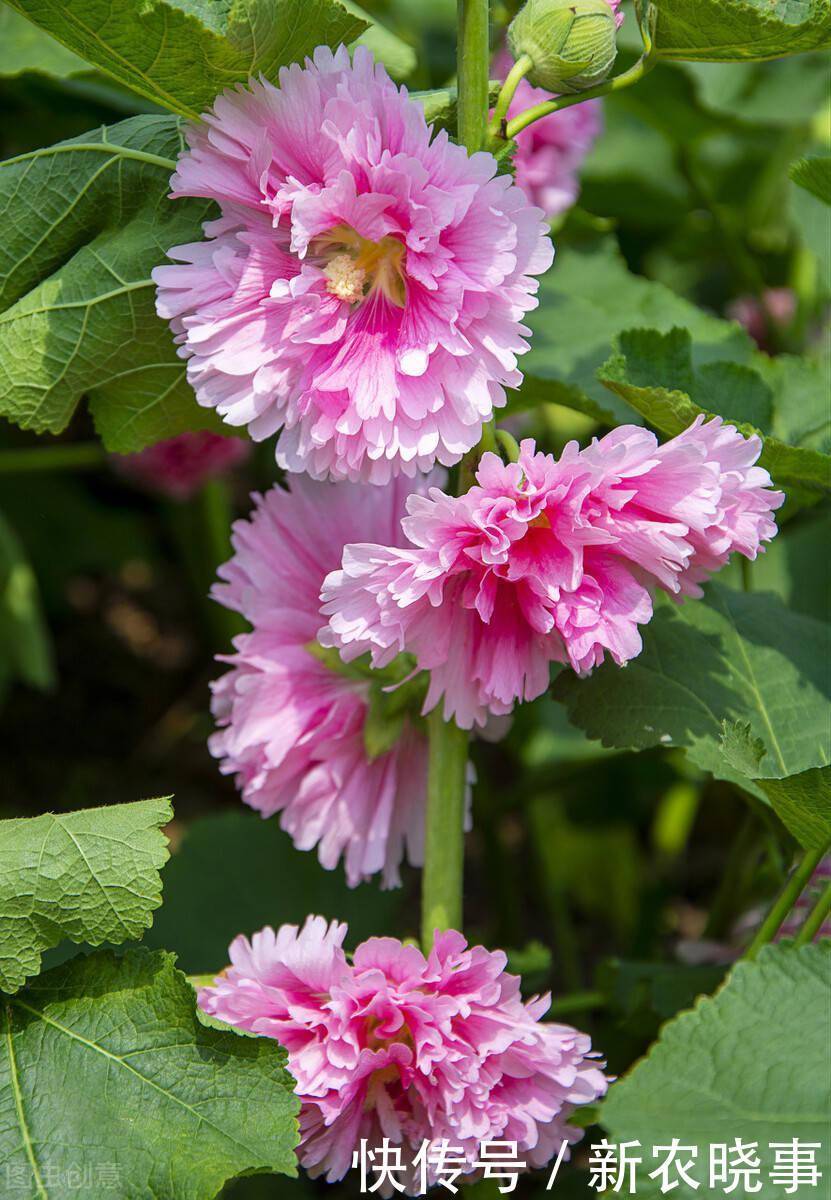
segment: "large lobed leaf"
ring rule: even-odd
[[[121,956],[105,951],[76,959],[41,976],[22,992],[0,1004],[0,1161],[20,1200],[73,1200],[80,1196],[163,1197],[167,1200],[211,1200],[229,1179],[247,1173],[295,1173],[298,1100],[292,1095],[293,1081],[285,1070],[285,1053],[274,1039],[245,1037],[204,1027],[197,1018],[193,991],[169,954],[136,949]]]
[[[790,178],[800,186],[813,194],[827,205],[831,205],[831,155],[804,157],[792,164],[789,172]]]
[[[0,76],[15,76],[27,71],[36,71],[42,74],[62,78],[87,72],[89,68],[85,62],[5,4],[0,4]]]
[[[197,238],[209,205],[196,201],[167,201],[172,161],[183,146],[177,119],[159,116],[141,116],[0,164],[0,413],[24,428],[55,433],[65,428],[82,396],[87,397],[98,430],[109,450],[127,453],[190,428],[222,427],[214,413],[197,406],[167,326],[155,315],[151,272],[171,246]]]
[[[655,14],[653,41],[655,50],[661,57],[682,60],[724,62],[763,61],[825,48],[831,45],[831,8],[826,0],[637,0],[641,11],[648,10]]]
[[[732,1145],[736,1139],[755,1144],[761,1164],[761,1189],[754,1193],[762,1200],[779,1200],[783,1188],[769,1178],[774,1156],[769,1143],[787,1143],[796,1138],[806,1143],[822,1143],[815,1159],[825,1181],[831,1169],[827,1131],[831,1117],[827,1033],[831,1009],[831,945],[795,947],[767,947],[755,962],[739,962],[717,995],[699,1000],[696,1007],[667,1024],[646,1058],[610,1090],[599,1117],[612,1142],[641,1141],[644,1162],[638,1173],[637,1194],[650,1198],[660,1195],[658,1181],[649,1181],[646,1174],[657,1166],[651,1147],[670,1146],[674,1139],[698,1150],[691,1174],[702,1186],[697,1191],[683,1182],[671,1193],[680,1200],[714,1193],[708,1191],[709,1145]],[[805,1186],[804,1195],[821,1195],[824,1183],[816,1190]],[[683,1162],[692,1156],[687,1152],[679,1156]]]
[[[609,661],[585,680],[564,672],[554,683],[555,694],[566,702],[572,722],[605,745],[625,749],[644,749],[655,746],[682,746],[697,765],[720,778],[737,782],[764,800],[764,792],[726,758],[722,740],[724,722],[747,722],[754,737],[761,738],[765,751],[757,775],[783,778],[831,763],[830,682],[826,665],[831,655],[831,632],[826,624],[788,611],[779,599],[769,594],[745,594],[711,583],[704,601],[689,601],[677,609],[669,600],[659,604],[652,621],[643,631],[644,652],[622,669]]]
[[[749,431],[760,431],[766,440],[762,459],[780,485],[818,491],[831,487],[831,418],[827,406],[828,373],[820,364],[786,355],[774,360],[759,352],[747,334],[737,324],[712,316],[657,282],[630,273],[612,240],[606,239],[584,247],[564,249],[541,284],[539,306],[527,319],[533,333],[531,349],[522,362],[525,378],[518,396],[510,398],[511,412],[548,401],[570,407],[609,425],[641,419],[670,436],[682,431],[701,411],[717,414]]]
[[[616,336],[636,324],[666,332],[680,326],[692,334],[696,364],[722,360],[750,362],[756,353],[749,336],[735,324],[712,316],[660,284],[629,272],[613,238],[601,239],[581,248],[568,247],[556,256],[553,268],[542,278],[538,307],[526,320],[532,331],[531,350],[520,362],[525,378],[518,397],[511,396],[511,411],[548,401],[577,409],[607,423],[632,420],[633,410],[599,383],[597,372],[608,358]]]
[[[618,350],[599,371],[599,380],[633,407],[644,419],[667,436],[677,435],[699,415],[720,415],[733,422],[746,436],[757,432],[764,437],[760,460],[778,484],[826,490],[831,489],[831,458],[825,451],[831,441],[831,415],[827,402],[829,382],[822,366],[796,359],[769,360],[758,355],[751,364],[711,361],[699,367],[694,364],[692,339],[687,331],[677,328],[663,334],[654,329],[629,329],[618,336]]]
[[[824,850],[831,842],[831,768],[827,766],[810,768],[795,774],[785,774],[778,763],[771,762],[764,741],[753,735],[748,722],[725,722],[722,734],[722,750],[728,762],[755,784],[766,796],[794,837],[806,848]]]
[[[94,945],[141,937],[161,902],[160,870],[168,858],[167,841],[160,828],[171,819],[172,811],[167,798],[68,813],[0,821],[0,991],[13,993],[40,969],[42,952],[65,938]]]
[[[72,0],[7,0],[12,6],[79,56],[143,96],[182,116],[197,117],[222,90],[259,73],[274,79],[281,65],[302,60],[318,46],[350,42],[368,29],[369,20],[333,0]]]

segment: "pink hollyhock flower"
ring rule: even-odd
[[[557,216],[575,203],[579,194],[578,171],[602,128],[602,106],[600,100],[587,101],[540,119],[525,128],[516,137],[517,148],[514,157],[515,179],[531,202],[543,210],[548,217]],[[527,109],[552,98],[550,94],[533,86],[524,79],[518,85],[507,114],[509,120]],[[493,63],[496,76],[504,79],[513,64],[508,51],[502,51]]]
[[[419,1195],[419,1173],[412,1163],[422,1143],[446,1140],[472,1173],[484,1140],[516,1142],[519,1161],[543,1167],[565,1142],[578,1142],[583,1132],[567,1123],[575,1106],[595,1101],[606,1092],[607,1081],[585,1035],[568,1026],[542,1022],[550,997],[521,1001],[519,978],[505,972],[505,954],[468,946],[459,932],[439,933],[428,959],[415,947],[391,938],[372,938],[358,947],[350,963],[341,949],[348,926],[310,916],[303,927],[264,928],[249,941],[241,935],[230,945],[231,966],[198,996],[203,1010],[236,1027],[278,1039],[286,1049],[301,1103],[299,1159],[308,1172],[334,1182],[346,1176],[362,1138],[373,1151],[387,1139],[404,1150],[407,1195]],[[427,1174],[428,1185],[436,1182],[434,1169]]]
[[[402,548],[362,543],[345,547],[342,567],[327,578],[322,595],[329,624],[319,636],[348,660],[371,649],[377,667],[406,649],[431,676],[425,711],[444,697],[444,716],[465,728],[511,710],[515,701],[532,700],[548,688],[550,661],[564,662],[583,675],[603,661],[606,651],[621,665],[642,651],[639,627],[652,617],[650,584],[676,594],[701,595],[700,582],[723,565],[734,550],[752,559],[777,530],[771,512],[783,502],[765,470],[754,465],[761,450],[760,438],[743,438],[732,426],[699,417],[692,426],[662,446],[647,429],[623,425],[582,451],[570,442],[558,461],[524,440],[518,463],[505,465],[494,453],[482,456],[475,487],[456,499],[433,487],[427,496],[410,497],[402,527],[410,544]]]
[[[528,349],[521,318],[536,305],[537,276],[551,264],[553,253],[541,214],[483,152],[470,156],[442,131],[433,138],[420,107],[359,47],[351,64],[347,50],[320,47],[306,65],[282,68],[279,89],[262,80],[220,95],[202,124],[188,130],[189,151],[182,155],[172,182],[172,196],[203,196],[219,202],[222,217],[205,225],[205,240],[170,250],[178,265],[157,267],[158,313],[171,322],[198,399],[259,441],[281,429],[276,460],[286,469],[323,477],[383,483],[399,472],[412,475],[438,462],[453,464],[478,441],[482,425],[505,400],[504,387],[518,387],[517,356]]]
[[[220,659],[232,666],[213,686],[212,709],[219,728],[208,743],[224,774],[233,774],[245,802],[266,816],[281,813],[281,824],[301,850],[318,847],[319,860],[331,870],[343,855],[348,882],[353,886],[380,870],[387,886],[398,885],[401,858],[422,864],[427,761],[426,737],[407,720],[394,747],[371,760],[363,743],[370,691],[370,681],[333,672],[311,652],[320,623],[320,589],[326,574],[340,563],[345,544],[367,534],[393,546],[404,540],[399,526],[412,485],[399,480],[382,489],[352,484],[334,485],[295,477],[288,492],[277,486],[258,498],[252,517],[233,526],[233,558],[218,570],[222,581],[213,590],[215,600],[243,614],[254,628],[234,640],[235,654]]]
[[[769,349],[771,340],[771,327],[785,329],[795,318],[797,307],[797,299],[793,290],[785,287],[767,289],[761,298],[751,295],[743,295],[732,301],[727,307],[727,314],[742,325],[762,349]]]
[[[208,480],[224,473],[247,459],[250,453],[250,443],[236,437],[226,437],[206,431],[191,431],[164,440],[133,454],[113,456],[112,461],[117,471],[145,488],[178,500],[188,499]]]

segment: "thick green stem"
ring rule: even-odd
[[[64,470],[83,470],[101,466],[106,460],[106,452],[99,443],[76,443],[0,450],[0,474],[9,474]]]
[[[746,952],[745,957],[751,960],[755,959],[762,948],[772,941],[802,892],[828,847],[807,851],[797,867],[789,877]]]
[[[422,941],[426,953],[431,949],[435,930],[461,929],[462,917],[465,803],[469,735],[454,724],[443,721],[440,707],[436,707],[428,718],[429,751],[428,792],[425,837],[425,862],[422,881]],[[485,141],[489,103],[489,0],[458,0],[457,75],[458,79],[457,140],[472,154],[482,149]],[[459,473],[459,484],[463,491],[471,464],[465,459]]]
[[[430,951],[435,930],[460,929],[462,924],[462,909],[465,800],[469,734],[454,724],[443,721],[440,705],[428,716],[429,748],[428,791],[425,840],[425,863],[422,882],[422,941],[426,953]]]
[[[609,94],[631,86],[641,80],[655,65],[656,59],[648,50],[630,69],[593,87],[575,94],[563,95],[531,107],[517,116],[505,125],[505,137],[510,140],[532,123],[548,115],[594,98]]]
[[[798,946],[805,945],[811,942],[819,931],[831,911],[831,883],[829,883],[819,897],[800,929],[795,941]]]
[[[212,570],[229,558],[231,550],[232,507],[227,483],[219,478],[213,478],[204,483],[198,495],[198,504],[202,517],[206,548],[208,552]]]
[[[203,559],[201,573],[205,586],[209,588],[217,579],[217,568],[228,560],[231,554],[231,526],[233,518],[233,511],[229,486],[223,478],[213,478],[204,484],[195,498],[195,502],[200,528],[200,537]],[[248,627],[240,614],[211,601],[208,612],[212,630],[218,646],[226,649],[235,637]]]
[[[457,67],[458,84],[457,139],[471,154],[484,147],[488,117],[490,44],[489,39],[489,0],[458,0]]]

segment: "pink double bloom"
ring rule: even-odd
[[[571,442],[558,460],[524,441],[518,463],[505,465],[494,453],[482,456],[474,487],[458,498],[432,488],[427,496],[411,496],[402,526],[409,544],[403,547],[364,543],[346,546],[341,568],[328,576],[321,594],[329,624],[320,634],[322,643],[339,648],[346,661],[370,651],[374,666],[384,666],[405,650],[431,675],[425,711],[443,699],[444,716],[467,728],[511,711],[517,701],[531,701],[548,688],[550,662],[563,662],[582,675],[601,663],[608,652],[620,666],[642,651],[640,627],[652,618],[652,590],[657,587],[676,595],[701,595],[700,584],[737,552],[752,559],[777,530],[772,514],[784,497],[771,489],[769,473],[755,464],[762,446],[757,436],[747,439],[719,419],[699,420],[663,446],[645,429],[623,425],[582,451]]]

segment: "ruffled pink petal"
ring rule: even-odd
[[[172,182],[172,196],[201,196],[218,202],[222,218],[205,224],[205,242],[170,249],[173,264],[156,268],[158,314],[170,321],[198,401],[259,441],[278,433],[277,462],[288,471],[379,484],[456,461],[480,439],[482,426],[505,401],[504,389],[521,383],[517,360],[528,348],[522,317],[536,305],[536,276],[548,268],[553,254],[542,213],[503,175],[490,154],[469,155],[441,133],[433,137],[421,111],[362,47],[353,55],[320,47],[305,65],[281,69],[278,88],[261,80],[222,94],[199,127],[192,128]],[[386,267],[339,292],[326,271],[344,271],[358,239],[381,249]]]
[[[503,464],[495,454],[483,455],[475,484],[463,497],[449,497],[437,489],[409,497],[402,527],[409,546],[347,545],[339,568],[328,575],[322,588],[323,611],[329,621],[319,638],[349,660],[369,651],[377,667],[406,650],[431,677],[424,711],[442,703],[444,716],[466,729],[511,712],[515,702],[533,700],[548,688],[550,663],[561,662],[586,675],[609,655],[621,666],[642,650],[640,629],[652,616],[651,588],[678,594],[700,595],[700,584],[736,551],[752,559],[777,532],[772,513],[784,500],[757,461],[762,444],[719,420],[699,418],[682,434],[661,446],[649,431],[624,425],[582,450],[571,442],[557,461],[525,440],[516,464]]]
[[[438,933],[428,959],[417,949],[392,938],[372,938],[357,948],[350,964],[342,953],[344,926],[310,917],[301,931],[292,926],[236,939],[231,948],[232,963],[211,987],[201,989],[198,1002],[206,1012],[242,1028],[279,1039],[286,1048],[301,1104],[299,1159],[308,1172],[334,1182],[345,1177],[362,1138],[372,1150],[387,1138],[402,1150],[407,1195],[419,1194],[420,1175],[412,1163],[423,1142],[447,1142],[460,1149],[467,1174],[473,1173],[483,1140],[505,1140],[517,1143],[518,1158],[538,1168],[558,1153],[562,1143],[575,1144],[582,1132],[567,1123],[575,1108],[604,1096],[608,1083],[587,1036],[568,1026],[542,1023],[548,997],[522,1003],[519,978],[505,973],[505,954],[469,946],[458,931]],[[437,1182],[432,1170],[427,1183]]]

